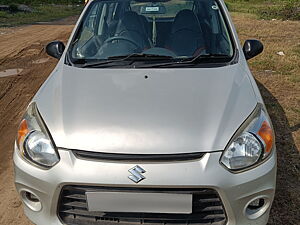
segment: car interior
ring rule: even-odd
[[[170,56],[175,58],[194,57],[200,54],[215,54],[232,55],[232,46],[229,34],[217,3],[211,0],[172,0],[148,1],[144,0],[128,1],[107,1],[95,0],[90,5],[82,21],[74,42],[74,46],[72,54],[73,58],[98,59],[105,59],[115,56],[123,56],[135,53]]]

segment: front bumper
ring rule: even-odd
[[[57,215],[59,195],[63,187],[67,185],[81,185],[115,187],[144,188],[209,188],[217,191],[221,199],[225,209],[227,217],[227,225],[249,225],[254,224],[259,225],[263,225],[267,224],[270,208],[274,197],[276,178],[276,154],[274,150],[271,157],[264,163],[250,170],[238,174],[234,174],[228,171],[218,163],[221,156],[222,152],[206,153],[202,159],[176,162],[159,162],[153,163],[98,161],[92,161],[79,159],[75,157],[71,151],[63,150],[58,150],[61,158],[59,163],[49,170],[44,170],[33,166],[21,158],[16,149],[14,153],[15,177],[16,189],[20,194],[25,191],[35,194],[39,199],[41,203],[41,209],[37,212],[33,210],[24,203],[25,214],[35,224],[52,224],[62,224]],[[246,208],[249,203],[258,198],[264,198],[266,206],[263,213],[250,216],[246,213]],[[129,173],[128,170],[138,164],[147,171],[144,175],[147,178],[137,184],[133,183],[128,177]]]

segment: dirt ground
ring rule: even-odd
[[[26,26],[18,28],[12,28],[0,29],[0,71],[17,68],[23,69],[21,74],[14,76],[0,78],[0,171],[0,225],[15,224],[31,224],[24,215],[21,203],[15,191],[13,181],[13,172],[12,159],[13,145],[19,121],[27,105],[35,93],[53,69],[57,61],[48,57],[44,52],[44,46],[49,42],[55,40],[62,40],[66,42],[74,25],[55,25],[38,25]],[[42,58],[41,62],[48,60],[47,62],[41,63],[36,63]]]
[[[27,104],[55,66],[56,60],[48,57],[44,52],[44,46],[51,40],[62,40],[66,42],[73,27],[71,24],[74,19],[70,19],[58,24],[44,24],[12,28],[0,29],[0,72],[9,69],[24,69],[18,76],[0,77],[0,173],[0,225],[31,224],[23,214],[22,204],[15,191],[13,181],[13,170],[12,159],[13,145],[18,124]],[[299,208],[300,204],[299,169],[300,127],[300,88],[299,82],[293,82],[288,78],[277,72],[268,71],[253,62],[252,67],[275,127],[276,131],[278,154],[278,179],[276,199],[272,210],[269,225],[298,225],[300,220]],[[234,16],[234,18],[242,39],[247,37],[264,39],[263,41],[270,44],[274,42],[269,34],[262,31],[258,34],[256,30],[265,29],[268,25],[266,21],[261,21],[248,17],[246,26],[243,18]],[[300,45],[300,26],[300,22],[279,22],[273,24],[278,40],[282,39],[281,34],[285,32],[299,32],[292,36]]]

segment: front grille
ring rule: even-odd
[[[185,225],[222,225],[226,224],[227,218],[220,198],[217,192],[211,189],[180,189],[150,188],[114,188],[102,187],[80,186],[64,186],[61,192],[58,207],[58,216],[64,224],[80,225],[84,224],[91,225],[131,225],[140,224],[151,225],[149,224],[158,225],[170,225],[168,224]],[[128,192],[175,193],[180,193],[193,194],[193,212],[190,214],[171,214],[149,213],[123,213],[101,212],[89,212],[87,208],[86,196],[85,193],[88,192],[114,191],[118,192],[123,191]]]
[[[180,161],[191,160],[200,159],[206,154],[202,152],[183,153],[175,154],[130,154],[112,153],[108,153],[96,152],[77,150],[72,150],[73,154],[78,158],[88,160],[104,160],[125,161],[140,161],[138,162],[145,161],[152,161],[150,162],[157,161],[159,162],[164,161]]]

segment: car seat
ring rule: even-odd
[[[169,49],[179,56],[194,56],[198,54],[205,49],[205,43],[202,30],[199,22],[197,17],[193,11],[186,9],[178,12],[176,16],[172,25],[171,34],[166,42],[165,47]]]
[[[117,26],[116,31],[114,36],[119,36],[127,38],[133,41],[138,44],[138,45],[142,50],[150,47],[150,43],[143,23],[141,18],[140,17],[137,13],[132,11],[127,11],[129,12],[125,12],[123,16],[120,20]]]

